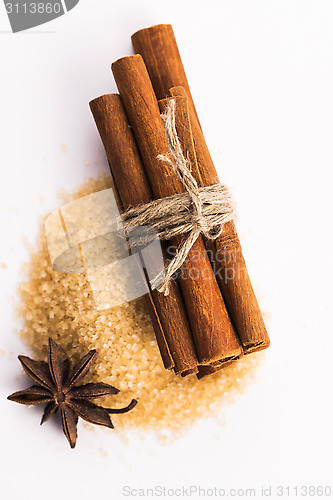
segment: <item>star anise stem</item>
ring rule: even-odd
[[[123,408],[119,409],[105,408],[106,411],[110,414],[121,414],[126,413],[133,409],[137,404],[137,400],[133,399],[129,405]]]

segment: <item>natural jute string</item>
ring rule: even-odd
[[[171,99],[168,104],[165,113],[161,115],[170,152],[170,155],[159,155],[157,159],[170,165],[183,184],[185,189],[184,193],[156,200],[146,204],[131,208],[124,212],[121,217],[126,230],[139,226],[147,226],[153,229],[152,233],[162,240],[169,240],[175,236],[190,233],[177,250],[175,256],[171,261],[166,269],[159,274],[151,285],[155,288],[154,283],[160,283],[162,275],[165,275],[163,281],[157,289],[165,295],[169,294],[169,287],[172,276],[182,265],[187,257],[190,250],[201,233],[208,239],[214,240],[222,234],[224,224],[234,219],[234,209],[232,199],[227,187],[221,184],[217,184],[202,188],[199,187],[191,172],[191,163],[189,159],[185,158],[176,129],[175,114],[176,105],[175,100]],[[141,240],[136,243],[141,244],[147,243]]]

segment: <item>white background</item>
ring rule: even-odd
[[[0,5],[1,194],[0,199],[1,237],[0,262],[9,265],[7,270],[0,269],[1,347],[5,352],[0,358],[1,468],[0,491],[8,498],[122,498],[122,486],[141,487],[192,485],[225,488],[256,488],[260,498],[262,485],[326,485],[332,483],[332,248],[333,88],[333,5],[331,1],[285,0],[201,0],[81,1],[71,12],[48,24],[25,33],[11,34],[4,6]],[[225,424],[201,423],[176,443],[162,447],[152,438],[142,442],[133,432],[126,445],[117,434],[100,429],[90,433],[80,424],[78,446],[73,452],[54,423],[40,429],[38,413],[6,401],[6,395],[21,388],[26,379],[14,380],[20,369],[15,356],[26,351],[14,331],[18,326],[10,296],[14,296],[22,263],[29,258],[22,237],[35,241],[39,218],[58,206],[57,191],[64,186],[69,190],[107,166],[88,104],[93,97],[116,90],[110,71],[110,62],[131,52],[130,35],[137,30],[158,23],[172,23],[205,134],[222,180],[230,185],[238,204],[238,226],[251,276],[264,311],[269,313],[267,325],[273,343],[256,378],[245,393],[223,411]]]

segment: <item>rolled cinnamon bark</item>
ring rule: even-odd
[[[191,164],[191,173],[199,183],[201,179],[200,177],[194,145],[190,119],[188,100],[184,89],[184,95],[179,95],[172,97],[175,101],[175,123],[178,137],[182,146],[184,156],[190,160]],[[231,360],[232,361],[226,361],[222,363],[217,362],[210,365],[202,365],[198,367],[197,378],[200,380],[225,368],[231,365],[235,361]],[[158,101],[162,112],[165,112],[171,98],[169,98]]]
[[[181,270],[181,276],[179,280],[190,323],[198,358],[200,364],[222,363],[242,356],[242,349],[229,318],[221,293],[213,272],[202,238],[200,236],[193,246]],[[112,64],[112,70],[125,108],[137,142],[154,197],[161,198],[184,192],[184,187],[171,168],[167,163],[156,159],[160,155],[168,155],[169,151],[164,129],[157,101],[144,63],[140,55],[135,55],[120,59]],[[183,238],[177,237],[170,243],[178,248]]]
[[[238,236],[234,224],[230,222],[224,226],[223,234],[212,244],[208,243],[208,247],[212,250],[213,262],[218,282],[237,332],[241,340],[245,354],[267,348],[270,342],[259,306],[250,281]],[[218,183],[219,179],[200,126],[173,31],[171,25],[159,25],[146,29],[140,30],[131,37],[135,51],[142,55],[148,70],[157,98],[162,99],[169,95],[172,87],[183,87],[189,99],[190,117],[197,160],[201,176],[200,184],[202,187]],[[172,95],[184,95],[184,91],[178,88],[172,91]]]
[[[90,102],[90,107],[105,148],[111,171],[116,185],[123,209],[143,203],[149,202],[152,198],[151,189],[142,164],[141,158],[119,95],[113,94],[102,96]],[[170,288],[170,294],[166,297],[155,290],[151,291],[146,297],[148,307],[153,323],[157,340],[165,368],[169,369],[174,367],[176,373],[180,373],[184,376],[198,371],[198,361],[182,296],[177,284],[173,282]]]
[[[141,54],[146,65],[158,101],[168,96],[170,87],[180,86],[184,87],[191,107],[195,110],[194,102],[190,90],[186,75],[173,31],[172,26],[167,24],[161,24],[149,28],[140,30],[132,35],[132,41],[135,52]]]

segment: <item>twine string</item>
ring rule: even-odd
[[[170,99],[164,113],[161,115],[170,152],[166,155],[158,155],[157,160],[162,161],[170,165],[177,176],[181,181],[185,189],[184,193],[152,201],[152,202],[129,209],[122,214],[122,221],[127,231],[139,226],[148,226],[153,230],[144,237],[139,239],[135,244],[142,245],[157,237],[162,240],[170,240],[175,236],[189,234],[176,251],[175,255],[166,268],[157,275],[151,283],[152,288],[156,288],[165,295],[169,294],[170,283],[173,275],[180,269],[197,239],[202,233],[207,239],[214,240],[222,234],[224,224],[234,219],[234,208],[232,199],[228,188],[222,184],[217,184],[202,188],[199,187],[191,172],[191,161],[185,157],[177,132],[175,115],[176,103],[174,99]]]

